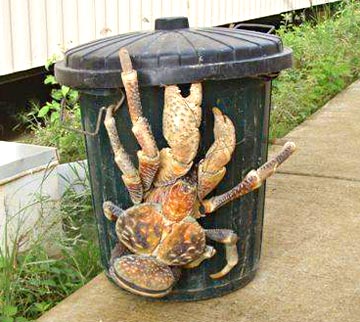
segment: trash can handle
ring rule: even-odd
[[[263,24],[243,23],[239,23],[232,28],[235,29],[247,29],[251,30],[255,28],[265,29],[269,29],[265,32],[268,34],[272,34],[275,29],[275,26],[271,25]]]
[[[96,136],[98,133],[100,129],[102,117],[107,108],[107,107],[104,106],[100,108],[97,119],[95,130],[92,132],[82,130],[66,126],[65,127],[65,122],[64,117],[65,119],[65,113],[67,102],[66,97],[64,97],[61,101],[60,119],[60,123],[64,129],[74,132],[90,136]],[[125,96],[122,90],[120,90],[121,96],[120,100],[119,101],[116,105],[114,109],[115,112],[123,103],[125,98]]]

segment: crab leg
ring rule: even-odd
[[[281,164],[290,157],[290,155],[294,152],[296,147],[293,142],[287,142],[279,153],[266,163],[256,170],[251,170],[245,177],[242,182],[227,192],[221,195],[213,197],[209,199],[202,201],[205,213],[209,213],[213,212],[219,208],[227,203],[248,193],[260,187],[265,180],[272,175]]]
[[[223,269],[220,272],[210,275],[211,278],[216,279],[220,278],[226,275],[238,262],[238,253],[236,244],[239,238],[232,230],[226,229],[210,229],[205,231],[206,237],[217,242],[225,244],[226,256],[227,263]]]
[[[193,261],[185,265],[184,268],[190,269],[199,266],[203,261],[212,257],[216,254],[216,250],[211,246],[206,246],[206,248],[204,252],[200,257]]]
[[[163,121],[163,134],[170,148],[163,148],[160,153],[161,165],[155,181],[155,185],[162,185],[171,182],[187,173],[190,169],[197,152],[200,140],[200,135],[199,128],[201,121],[201,112],[202,88],[200,83],[195,83],[191,85],[189,97],[183,97],[180,90],[177,85],[165,86]]]
[[[198,172],[198,195],[200,200],[201,200],[214,189],[223,178],[226,172],[225,166],[230,160],[235,147],[236,140],[235,135],[235,129],[232,121],[217,108],[213,108],[214,120],[214,133],[215,141],[209,149],[204,159],[200,161]]]
[[[148,121],[143,115],[138,84],[137,72],[133,69],[131,60],[128,52],[124,47],[119,51],[119,56],[123,72],[121,74],[122,81],[125,89],[131,121],[133,125],[132,130],[141,148],[141,150],[137,153],[139,161],[139,170],[142,183],[145,192],[149,190],[160,164],[160,155]]]
[[[119,139],[118,133],[113,115],[114,105],[112,105],[107,108],[104,122],[115,157],[115,161],[117,165],[123,174],[122,179],[129,192],[131,199],[135,205],[142,201],[143,193],[143,188],[139,174],[137,170],[133,164],[129,156],[125,150]]]
[[[103,210],[105,217],[109,220],[114,222],[121,216],[125,213],[125,211],[110,201],[105,201],[103,204]]]
[[[113,265],[116,259],[122,256],[126,253],[126,249],[124,245],[122,243],[118,242],[112,250],[110,256],[110,262],[109,260],[110,265]]]

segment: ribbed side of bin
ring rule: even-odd
[[[259,78],[244,78],[235,80],[203,81],[203,118],[201,126],[201,144],[196,162],[202,158],[213,141],[213,116],[210,108],[217,106],[231,118],[235,125],[237,145],[231,161],[227,166],[227,174],[212,195],[219,194],[231,188],[241,181],[248,171],[258,167],[266,161],[270,102],[270,82]],[[250,281],[254,276],[259,263],[262,236],[263,214],[265,191],[263,187],[258,190],[230,203],[207,217],[199,221],[204,228],[225,228],[232,229],[239,235],[238,250],[241,262],[226,276],[218,280],[212,280],[208,275],[220,270],[225,264],[224,245],[208,242],[217,249],[217,254],[195,269],[184,270],[181,278],[171,294],[162,300],[195,300],[219,296],[241,287]],[[100,239],[100,243],[103,265],[108,270],[111,251],[117,241],[113,223],[108,221],[103,214],[102,205],[103,201],[110,200],[125,209],[132,205],[127,191],[121,179],[121,175],[116,166],[106,131],[103,126],[96,137],[86,137],[91,182]],[[94,131],[100,107],[115,103],[120,95],[118,90],[91,90],[81,92],[81,104],[84,130]],[[159,148],[166,146],[162,131],[163,87],[140,87],[144,113],[151,123]],[[137,164],[136,154],[138,145],[132,134],[127,108],[124,104],[117,114],[116,119],[119,134],[126,149],[131,155],[135,164]],[[186,91],[186,85],[182,88]]]

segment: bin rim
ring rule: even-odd
[[[60,84],[66,85],[78,89],[107,89],[123,87],[120,75],[121,69],[118,57],[118,51],[125,46],[131,55],[134,67],[138,73],[141,86],[150,86],[193,83],[198,81],[232,79],[277,73],[284,69],[291,67],[293,62],[291,49],[283,47],[282,41],[278,36],[252,31],[219,27],[197,28],[190,28],[186,27],[187,18],[164,18],[156,20],[157,30],[129,33],[105,38],[76,47],[66,52],[64,60],[55,64],[55,75]],[[165,20],[166,24],[158,23]],[[172,22],[175,29],[171,29]]]
[[[141,86],[163,86],[173,84],[185,84],[199,81],[214,80],[236,79],[250,77],[255,77],[263,75],[277,73],[292,66],[293,62],[292,53],[292,49],[285,47],[283,52],[277,55],[264,60],[260,63],[255,59],[244,61],[234,62],[230,64],[219,63],[208,66],[208,70],[219,71],[219,73],[212,73],[208,72],[199,66],[190,66],[179,68],[169,68],[160,75],[151,70],[144,70],[138,71],[138,76]],[[56,63],[55,72],[55,76],[59,83],[77,89],[115,89],[123,86],[120,76],[121,70],[88,71],[84,69],[80,70],[68,68],[63,61]],[[185,71],[195,71],[204,72],[193,78],[184,77],[181,73]],[[240,73],[236,69],[242,65],[247,65],[247,70]],[[229,73],[225,75],[220,71],[229,69]],[[270,68],[274,66],[275,64],[277,68]]]

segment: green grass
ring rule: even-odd
[[[25,321],[35,319],[64,298],[86,283],[100,271],[99,256],[95,226],[91,203],[91,195],[87,184],[84,191],[80,194],[70,187],[62,199],[59,215],[64,233],[55,240],[46,234],[34,242],[32,246],[27,252],[18,254],[17,247],[0,252],[0,320],[6,322]],[[306,22],[299,26],[293,26],[287,22],[278,32],[285,45],[292,48],[294,52],[295,64],[294,68],[283,71],[273,83],[273,108],[271,116],[270,133],[271,140],[282,137],[326,103],[330,99],[359,77],[360,71],[360,4],[350,1],[341,5],[336,13],[330,16],[318,18],[316,25],[313,21]],[[70,100],[76,97],[76,93],[63,88],[57,88],[53,93],[53,101],[44,108],[34,105],[32,109],[24,118],[33,133],[31,143],[55,146],[59,148],[61,158],[63,162],[78,160],[85,157],[85,152],[83,136],[63,129],[59,123],[59,99],[67,95]],[[43,246],[47,242],[56,242],[60,253],[58,257],[50,257]],[[72,119],[76,125],[80,125],[80,112],[75,102],[70,110]],[[21,235],[16,243],[21,243]]]
[[[283,39],[284,45],[293,49],[295,62],[293,69],[284,70],[273,83],[273,107],[270,124],[270,138],[273,139],[282,137],[321,107],[330,99],[359,77],[360,71],[360,4],[354,1],[341,5],[335,14],[319,17],[315,26],[313,21],[306,22],[299,26],[287,25],[278,30],[278,35]]]
[[[47,75],[43,83],[52,87],[51,96],[52,99],[43,106],[41,106],[37,103],[33,102],[30,103],[30,110],[27,112],[23,112],[18,115],[19,122],[19,126],[24,126],[28,129],[30,133],[21,139],[22,142],[38,145],[56,147],[59,154],[60,163],[64,163],[86,159],[85,141],[83,135],[66,128],[81,128],[81,120],[80,109],[78,101],[79,97],[78,92],[66,86],[60,86],[53,75]],[[65,111],[63,111],[64,119],[61,123],[61,103],[64,99],[66,103]],[[54,59],[49,59],[48,65],[54,63]]]
[[[51,207],[50,200],[47,196],[35,196],[31,204],[36,205],[42,210],[51,209],[53,213],[50,220],[44,213],[36,223],[36,227],[42,227],[42,233],[39,235],[30,230],[23,232],[19,229],[15,235],[13,243],[16,247],[10,247],[0,250],[0,322],[21,322],[33,320],[37,318],[60,301],[88,282],[101,271],[99,256],[96,227],[92,209],[90,190],[87,183],[79,178],[66,191],[58,208]],[[11,222],[21,215],[27,206],[6,219],[4,237],[8,239]],[[31,240],[30,248],[23,252],[19,251],[24,240]],[[49,255],[49,245],[57,251],[52,256]],[[83,186],[84,190],[80,193],[75,191],[75,187]]]

